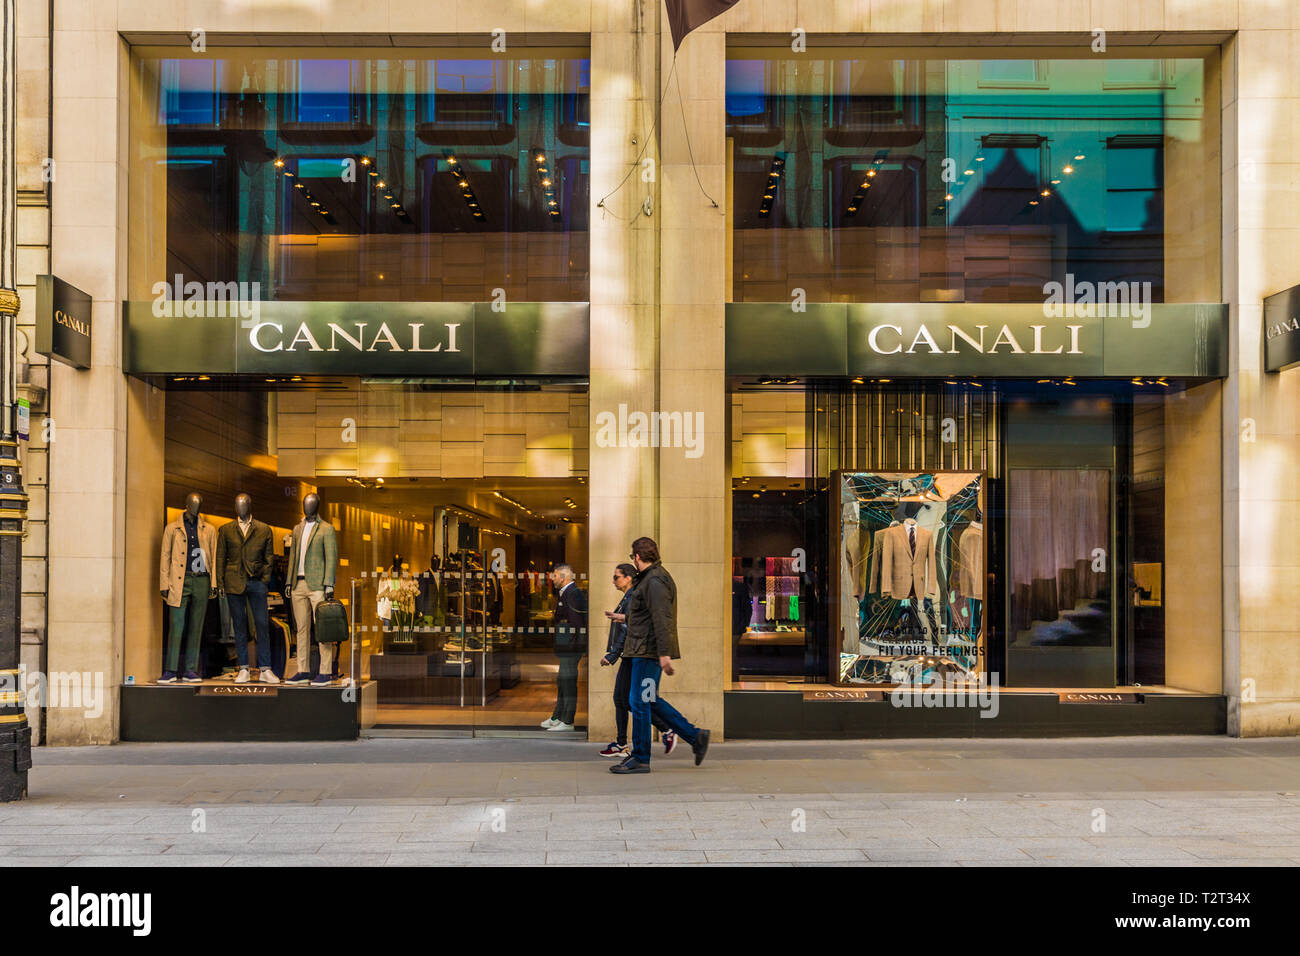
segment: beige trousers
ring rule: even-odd
[[[310,591],[304,579],[299,579],[291,592],[293,614],[296,627],[296,655],[297,673],[310,673],[311,626],[316,609],[324,599],[324,591]],[[320,674],[332,674],[335,649],[335,644],[318,644],[320,656]]]

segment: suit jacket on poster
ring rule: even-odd
[[[180,607],[184,579],[187,572],[188,548],[187,537],[183,515],[165,526],[162,537],[160,561],[160,576],[159,591],[167,590],[166,603],[172,607]],[[216,529],[198,515],[196,533],[209,573],[213,572],[217,540]]]
[[[216,561],[213,580],[214,585],[233,595],[243,594],[248,580],[259,580],[266,584],[270,581],[271,564],[274,548],[273,533],[269,525],[254,518],[250,523],[247,535],[243,534],[237,519],[224,524],[217,533]]]
[[[576,583],[566,585],[557,599],[555,644],[557,650],[576,652],[584,650],[586,642],[587,612],[588,608],[586,597]]]
[[[338,560],[336,536],[333,526],[319,517],[311,525],[301,520],[292,531],[288,571],[286,577],[286,585],[290,592],[297,585],[300,548],[306,547],[305,576],[309,591],[320,591],[327,587],[334,587]]]
[[[982,525],[970,524],[962,534],[958,542],[957,591],[967,598],[983,599],[984,573],[984,539]]]
[[[882,595],[896,599],[915,597],[937,596],[938,592],[934,538],[932,532],[917,525],[900,524],[885,530],[882,540]],[[916,546],[914,555],[911,549],[908,527],[916,528]]]
[[[881,589],[882,554],[884,537],[889,528],[878,529],[874,534],[872,552],[870,558],[870,565],[869,578],[862,592],[863,595],[880,593]],[[894,521],[891,526],[895,526],[899,523]]]

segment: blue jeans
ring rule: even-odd
[[[241,595],[228,594],[228,603],[239,667],[246,667],[248,663],[247,643],[249,638],[248,619],[248,605],[252,606],[252,616],[255,629],[254,638],[256,645],[257,667],[269,670],[271,666],[270,632],[267,599],[267,585],[259,580],[249,579],[245,586],[245,592]]]
[[[631,683],[628,700],[633,722],[633,742],[632,757],[646,765],[650,764],[651,750],[651,715],[666,724],[684,741],[694,747],[699,730],[658,694],[661,669],[658,659],[632,658]]]

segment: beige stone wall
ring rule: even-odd
[[[1300,656],[1295,653],[1296,634],[1300,631],[1300,606],[1295,599],[1297,570],[1300,566],[1300,481],[1296,478],[1300,441],[1300,373],[1263,373],[1261,340],[1262,298],[1300,282],[1300,261],[1295,253],[1300,236],[1300,153],[1297,92],[1300,88],[1300,9],[1293,3],[1250,0],[1241,4],[1241,31],[1226,48],[1224,76],[1224,193],[1225,299],[1232,304],[1234,353],[1224,401],[1225,689],[1230,696],[1230,732],[1248,736],[1300,733]]]
[[[481,478],[489,477],[560,478],[584,476],[587,471],[587,395],[574,392],[425,392],[395,387],[367,386],[354,380],[341,390],[281,392],[276,403],[278,471],[281,476],[319,477],[323,476]]]
[[[729,397],[731,413],[731,473],[732,478],[751,477],[808,477],[808,442],[804,393],[795,391],[764,391],[760,392],[736,392]]]
[[[21,301],[17,321],[19,346],[18,397],[31,401],[31,437],[20,449],[25,490],[28,495],[27,537],[23,543],[22,594],[23,664],[32,672],[42,667],[42,654],[47,649],[48,507],[50,447],[43,424],[49,412],[49,361],[35,352],[36,276],[49,272],[50,187],[43,161],[49,156],[49,5],[45,0],[23,0],[16,4],[15,56],[16,176],[18,208],[16,222],[16,287]],[[43,715],[36,707],[27,707],[34,741],[39,741],[43,733]]]
[[[1164,413],[1165,540],[1164,545],[1165,683],[1173,687],[1215,694],[1223,692],[1223,601],[1221,475],[1209,464],[1218,461],[1221,447],[1222,386],[1215,382],[1167,396]]]
[[[1225,44],[1222,72],[1223,298],[1232,305],[1233,369],[1223,391],[1224,670],[1234,733],[1300,733],[1300,655],[1295,654],[1294,572],[1300,565],[1300,486],[1295,479],[1300,446],[1300,371],[1265,377],[1260,367],[1261,297],[1300,281],[1294,249],[1300,236],[1300,170],[1296,90],[1300,89],[1300,7],[1291,0],[1038,0],[854,0],[800,5],[745,0],[685,42],[664,107],[654,183],[635,177],[603,210],[593,205],[620,181],[646,141],[672,50],[636,28],[656,29],[661,5],[613,0],[494,0],[433,8],[423,0],[200,0],[170,5],[144,0],[95,3],[55,0],[54,154],[60,175],[53,196],[53,272],[93,294],[96,368],[85,372],[54,368],[49,387],[59,438],[50,460],[49,635],[51,668],[104,671],[115,686],[128,624],[122,585],[127,554],[127,386],[119,368],[118,302],[125,297],[126,221],[126,43],[189,35],[194,28],[237,34],[283,32],[304,43],[367,42],[355,32],[410,35],[455,32],[487,41],[490,30],[590,33],[592,62],[591,381],[589,416],[627,402],[631,407],[698,410],[706,415],[705,453],[697,460],[663,450],[592,448],[590,566],[601,569],[626,557],[628,542],[639,533],[656,534],[683,588],[683,664],[664,690],[692,718],[720,727],[726,602],[729,409],[722,370],[722,311],[727,261],[725,219],[700,193],[682,135],[683,110],[703,190],[726,208],[722,97],[725,33],[764,32],[784,39],[796,26],[815,34],[867,31],[861,42],[927,44],[961,41],[976,45],[1021,42],[1089,43],[1093,29],[1134,32],[1134,43],[1221,43],[1220,31],[1240,31]],[[109,741],[117,734],[112,703],[98,721],[51,715],[50,740],[62,743]],[[596,672],[591,683],[592,734],[608,731],[610,674]],[[1240,441],[1246,418],[1254,422],[1253,442]],[[653,216],[637,211],[647,193],[654,199]],[[1241,700],[1242,680],[1252,680],[1254,699]],[[360,460],[353,467],[381,467],[384,459]]]

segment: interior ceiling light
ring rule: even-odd
[[[1074,167],[1067,165],[1063,167],[1063,173],[1068,174],[1072,174],[1074,171]]]
[[[548,161],[544,149],[535,146],[532,151],[535,159],[538,182],[538,187],[542,195],[542,202],[552,220],[558,220],[560,216],[560,210],[554,182],[551,177]]]
[[[445,159],[449,173],[456,179],[457,186],[461,189],[461,195],[471,213],[472,217],[477,221],[485,220],[485,215],[478,204],[477,197],[469,180],[466,172],[455,156],[448,154]]]
[[[773,207],[776,192],[782,174],[784,170],[785,159],[783,154],[776,154],[772,160],[766,185],[760,203],[758,214],[759,218],[769,218]]]

